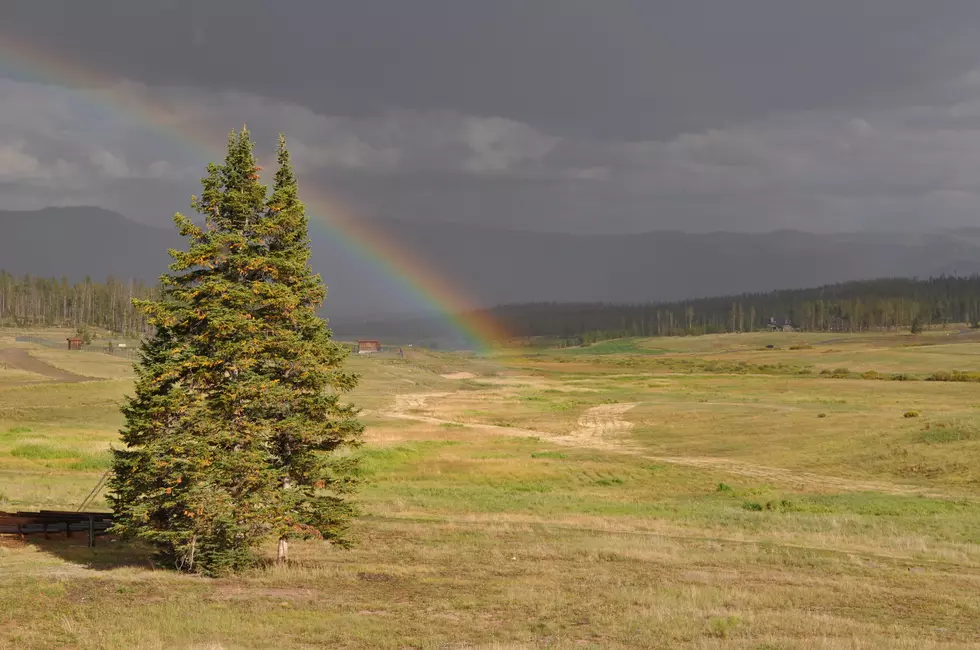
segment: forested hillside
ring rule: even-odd
[[[980,275],[968,277],[942,277],[925,280],[899,278],[849,282],[808,289],[795,289],[675,302],[637,305],[592,304],[534,304],[503,306],[489,310],[515,337],[550,336],[585,342],[625,336],[661,336],[750,331],[787,326],[806,331],[859,331],[897,329],[965,322],[975,325],[980,317]]]
[[[680,301],[624,304],[609,303],[532,303],[504,305],[470,314],[475,319],[492,318],[515,338],[540,337],[559,338],[571,344],[627,336],[663,336],[764,330],[773,322],[778,329],[786,325],[806,331],[858,331],[898,329],[953,323],[975,323],[980,317],[980,274],[968,277],[943,276],[926,280],[899,278],[847,282],[806,289],[791,289]],[[404,342],[450,341],[454,333],[444,317],[435,317],[345,324],[335,328],[342,335],[371,337]]]
[[[899,278],[849,282],[807,289],[795,289],[663,303],[633,304],[593,303],[540,303],[505,305],[482,311],[479,316],[494,318],[514,337],[553,337],[576,343],[628,336],[664,336],[763,330],[773,323],[780,328],[786,325],[806,331],[857,331],[899,329],[953,323],[976,323],[980,318],[980,274],[969,277],[942,277],[925,280]],[[147,332],[145,317],[131,306],[131,299],[153,297],[157,289],[136,280],[83,281],[71,284],[68,280],[11,275],[0,269],[0,325],[98,327],[135,336]],[[442,317],[368,323],[343,327],[339,334],[351,336],[370,336],[397,342],[425,342],[453,337],[449,323]]]
[[[104,283],[94,282],[89,279],[71,284],[65,277],[60,280],[27,276],[16,277],[0,269],[0,325],[13,326],[43,326],[98,327],[129,335],[143,335],[148,328],[144,315],[133,308],[130,301],[134,298],[147,298],[155,295],[156,289],[136,280],[121,281],[110,277]]]
[[[364,216],[357,221],[364,232],[376,234],[433,276],[448,279],[474,309],[549,301],[561,303],[649,303],[828,284],[885,277],[931,277],[980,273],[980,228],[933,233],[885,232],[822,234],[791,231],[764,233],[686,233],[661,231],[630,234],[578,235],[556,232],[524,232],[472,225],[420,222]],[[95,208],[76,207],[0,213],[0,267],[11,273],[70,279],[136,278],[152,283],[168,268],[167,248],[187,246],[169,221],[170,214],[161,214],[156,228],[134,222],[119,214]],[[325,278],[329,288],[325,311],[338,329],[358,326],[368,320],[387,321],[426,317],[434,307],[392,279],[405,271],[393,272],[368,260],[343,234],[318,225],[311,231],[313,269]]]

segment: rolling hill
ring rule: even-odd
[[[856,279],[980,272],[980,229],[927,234],[879,232],[822,235],[788,230],[763,234],[653,232],[635,235],[582,236],[557,233],[523,232],[455,224],[421,223],[375,219],[370,225],[468,293],[476,306],[542,301],[563,302],[601,301],[622,303],[672,300],[784,288],[817,286]],[[173,229],[153,228],[100,208],[73,207],[24,212],[0,212],[0,267],[10,272],[79,279],[87,275],[100,279],[110,274],[152,280],[166,269],[168,248],[182,244]],[[313,268],[322,274],[331,291],[326,309],[337,331],[355,332],[367,321],[400,320],[432,315],[432,306],[420,305],[418,299],[343,238],[334,238],[317,229],[313,234]]]

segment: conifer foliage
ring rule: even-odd
[[[340,400],[356,384],[356,376],[343,371],[344,349],[333,341],[327,325],[316,313],[326,294],[320,278],[309,270],[308,223],[284,140],[281,136],[273,193],[260,183],[249,132],[231,133],[224,165],[209,165],[201,196],[193,198],[193,207],[206,218],[202,227],[179,213],[173,218],[181,234],[189,239],[188,251],[172,251],[171,273],[163,276],[160,300],[136,302],[156,331],[142,346],[135,392],[124,406],[123,449],[114,450],[111,497],[118,534],[145,539],[157,548],[159,561],[179,569],[213,576],[236,571],[253,563],[255,547],[264,540],[280,539],[280,558],[284,558],[287,538],[318,538],[345,545],[345,528],[356,511],[350,497],[356,486],[356,467],[349,450],[359,445],[362,430],[354,407]]]

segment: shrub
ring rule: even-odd
[[[905,373],[897,373],[890,376],[890,381],[910,381],[914,379],[911,376]]]
[[[92,332],[85,326],[81,326],[76,329],[76,333],[77,337],[82,338],[83,344],[88,345],[92,343],[94,336]]]
[[[611,477],[609,478],[603,478],[595,481],[595,485],[604,486],[623,485],[625,483],[624,479],[617,477]]]
[[[736,616],[729,615],[724,617],[717,617],[710,619],[709,626],[711,635],[718,638],[728,638],[741,624],[741,619]]]
[[[531,458],[538,459],[565,459],[568,457],[564,454],[559,452],[549,451],[544,451],[540,452],[531,452]]]
[[[827,416],[827,414],[825,413],[820,413],[816,416],[819,418],[826,418]]]
[[[876,371],[872,370],[869,370],[862,373],[862,379],[871,380],[878,380],[883,377]]]
[[[742,508],[749,511],[758,512],[764,511],[787,512],[793,512],[799,510],[791,501],[784,499],[779,500],[770,500],[764,503],[752,502],[747,501],[743,503]]]
[[[952,372],[946,371],[936,371],[925,380],[929,381],[952,382],[980,382],[980,373],[972,372],[965,372],[954,370]]]
[[[975,423],[967,422],[952,421],[944,423],[936,423],[934,430],[928,423],[923,429],[923,431],[920,435],[920,441],[932,444],[940,444],[980,439],[980,429]]]
[[[733,492],[733,489],[728,485],[724,483],[718,483],[716,490],[718,492]]]
[[[905,418],[916,418],[920,416],[919,412],[918,411],[910,410],[911,411],[906,411],[903,416]]]

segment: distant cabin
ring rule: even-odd
[[[358,354],[381,352],[381,345],[379,341],[375,340],[357,340],[357,350]]]
[[[83,338],[67,338],[68,350],[81,350],[83,343]]]

